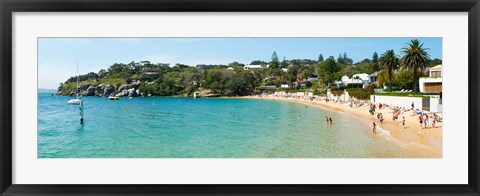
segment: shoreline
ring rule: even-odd
[[[393,113],[391,108],[387,108],[377,109],[376,112],[382,113],[385,119],[383,123],[376,122],[376,115],[370,115],[368,111],[369,107],[367,105],[356,107],[358,106],[349,107],[347,103],[335,103],[331,101],[327,103],[325,101],[311,100],[306,100],[302,98],[296,98],[274,97],[266,96],[262,97],[254,96],[235,97],[235,98],[258,99],[281,101],[285,101],[338,112],[349,115],[354,118],[363,122],[367,122],[368,127],[372,127],[372,122],[377,123],[377,133],[381,130],[387,131],[390,137],[384,137],[388,139],[404,148],[423,154],[429,158],[442,158],[443,153],[442,148],[443,144],[442,139],[442,122],[437,122],[435,128],[421,128],[417,118],[419,117],[412,111],[408,111],[400,115],[399,116],[399,122],[404,116],[406,121],[404,128],[400,123],[392,123]],[[370,129],[370,134],[374,136]]]
[[[382,113],[385,119],[383,123],[377,122],[376,119],[376,115],[370,115],[368,111],[368,105],[348,107],[348,103],[336,103],[332,101],[328,102],[328,103],[323,100],[307,100],[302,98],[266,96],[261,97],[257,96],[221,96],[219,97],[209,97],[201,98],[199,99],[212,98],[255,99],[261,99],[279,101],[285,101],[293,103],[300,104],[323,109],[348,115],[355,119],[365,123],[371,128],[374,121],[377,125],[377,132],[386,132],[386,137],[383,133],[378,135],[402,147],[424,155],[427,158],[442,158],[443,154],[442,129],[442,122],[437,122],[435,128],[420,128],[417,115],[411,111],[408,111],[398,116],[399,122],[404,116],[406,121],[405,128],[399,123],[392,122],[393,113],[391,108],[387,108],[377,109],[376,112]],[[152,96],[148,97],[137,97],[140,98],[192,98],[194,97],[174,96]],[[370,129],[368,134],[375,136]],[[99,96],[87,96],[90,97],[101,97]],[[69,96],[61,96],[65,98]]]

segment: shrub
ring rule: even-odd
[[[377,87],[373,84],[371,84],[366,87],[366,88],[361,89],[357,88],[351,89],[347,89],[348,92],[350,96],[354,97],[358,99],[369,99],[370,97],[370,95],[374,94],[374,89]]]
[[[345,88],[347,89],[356,88],[363,88],[363,84],[361,83],[351,83],[347,84]]]

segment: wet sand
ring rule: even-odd
[[[411,111],[409,111],[399,115],[398,120],[400,122],[393,122],[393,112],[391,108],[386,108],[378,109],[374,112],[383,114],[384,119],[384,123],[377,122],[376,115],[370,115],[368,105],[350,108],[348,103],[338,103],[313,100],[307,100],[299,98],[295,98],[273,97],[265,96],[261,98],[257,96],[246,96],[241,98],[263,99],[270,100],[287,101],[302,104],[313,107],[319,107],[325,109],[341,112],[354,117],[366,123],[371,127],[374,121],[377,125],[377,132],[387,131],[387,135],[392,137],[385,137],[385,138],[394,142],[403,147],[425,155],[425,157],[442,158],[442,122],[437,122],[435,127],[424,128],[424,125],[420,126],[418,119],[418,115]],[[405,117],[406,122],[404,127],[401,123],[402,117]],[[374,137],[381,134],[375,134],[371,133],[373,138]]]

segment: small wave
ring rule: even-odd
[[[376,130],[378,135],[387,137],[391,137],[391,136],[390,132],[384,129],[377,125],[377,126]]]

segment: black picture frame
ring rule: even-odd
[[[389,195],[479,195],[479,116],[479,108],[480,76],[479,68],[480,26],[480,5],[478,0],[297,0],[154,0],[91,0],[87,1],[73,0],[0,0],[1,19],[0,50],[0,96],[0,195],[172,195],[298,195],[302,194],[321,195],[352,195],[357,194],[368,195],[372,194]],[[458,12],[468,12],[468,54],[469,84],[468,102],[469,106],[468,115],[468,148],[468,184],[464,185],[340,185],[20,185],[12,184],[12,56],[12,12],[90,12],[92,11],[111,12],[154,12],[158,11],[167,12],[181,11],[194,12],[210,11],[217,12],[234,12],[238,11],[255,12],[259,11],[272,12],[282,11],[291,12],[295,11],[308,12]]]

